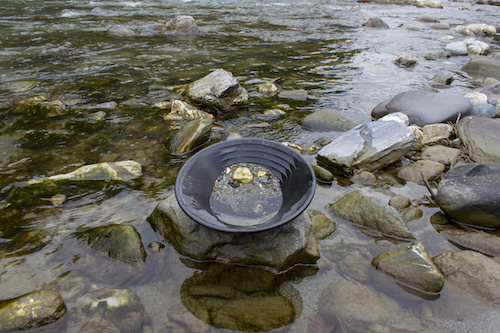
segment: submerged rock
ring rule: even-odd
[[[214,108],[219,111],[228,111],[235,106],[244,105],[248,104],[248,93],[238,82],[231,73],[223,69],[216,69],[216,70],[202,78],[190,84],[186,91],[186,96],[190,101],[196,105],[201,105],[210,108]]]
[[[49,100],[43,96],[33,96],[19,102],[14,108],[12,112],[17,114],[21,114],[25,117],[42,116],[46,116],[51,117],[58,116],[62,114],[67,110],[67,106],[62,102],[58,100]]]
[[[259,296],[234,300],[224,305],[213,314],[213,322],[214,326],[237,331],[252,332],[257,332],[266,331],[284,326],[289,324],[295,319],[295,310],[293,304],[285,296],[268,296],[266,297]]]
[[[165,146],[169,148],[167,149],[174,154],[181,155],[185,153],[189,152],[198,147],[209,141],[211,133],[212,125],[212,121],[205,119],[195,119],[190,122],[182,128],[166,142]]]
[[[498,135],[500,131],[500,119],[493,119],[481,117],[470,116],[463,119],[458,123],[457,130],[457,135],[462,141],[467,148],[469,157],[475,162],[479,163],[486,162],[500,163],[500,136]]]
[[[489,163],[475,164],[473,163],[454,167],[444,174],[438,186],[437,195],[437,202],[442,211],[454,220],[464,223],[481,227],[487,227],[496,228],[500,227],[500,163]]]
[[[171,121],[187,120],[200,119],[204,119],[213,120],[213,115],[209,113],[203,111],[185,102],[178,100],[173,100],[171,104],[171,110],[164,118],[164,120]]]
[[[497,287],[500,285],[500,264],[493,259],[483,254],[473,251],[466,250],[458,252],[445,252],[433,258],[433,261],[445,277],[447,282],[459,288],[464,292],[468,292],[477,295],[494,304],[500,305],[500,288]]]
[[[75,236],[81,240],[85,240],[89,246],[95,250],[100,255],[106,255],[123,262],[130,264],[138,264],[146,261],[146,253],[140,235],[134,227],[130,225],[121,225],[113,224],[107,226],[92,228],[76,232]]]
[[[8,300],[4,300],[0,302],[0,331],[4,332],[9,331],[24,331],[41,327],[55,322],[65,315],[67,310],[65,303],[58,292],[54,290],[43,289],[43,290],[32,292],[16,298]]]
[[[365,125],[360,125],[342,134],[329,144],[323,147],[318,153],[317,157],[318,161],[334,172],[342,175],[351,173],[357,169],[367,171],[373,171],[396,161],[410,150],[414,139],[414,135],[405,122],[408,118],[403,114],[395,114],[384,117],[376,122],[372,122]]]
[[[151,321],[139,297],[132,291],[124,289],[120,289],[102,288],[88,293],[81,298],[79,309],[85,317],[82,321],[84,323],[80,328],[79,332],[146,332],[145,327],[149,326]]]
[[[326,216],[323,212],[315,209],[309,209],[306,211],[310,218],[312,223],[315,236],[319,239],[324,239],[330,235],[336,230],[336,226],[334,221]]]
[[[332,324],[342,332],[368,332],[368,327],[374,324],[389,322],[402,313],[403,309],[396,301],[366,285],[354,282],[342,278],[330,284],[330,285],[323,290],[319,299],[319,312],[325,318],[327,322]]]
[[[398,112],[404,113],[409,116],[410,124],[421,126],[429,124],[445,122],[454,122],[460,117],[464,117],[473,113],[472,105],[468,99],[462,96],[444,93],[436,93],[425,91],[406,91],[384,101],[375,107],[372,111],[372,116],[377,119],[391,113]]]
[[[278,94],[278,97],[286,99],[290,99],[298,101],[306,101],[309,97],[307,91],[303,89],[300,89],[296,90],[291,90],[283,91]]]
[[[166,239],[179,253],[201,261],[214,261],[232,264],[266,266],[272,270],[282,271],[296,264],[314,264],[319,257],[319,253],[317,241],[313,233],[312,223],[306,214],[302,214],[293,220],[282,226],[265,231],[254,233],[246,233],[242,234],[222,232],[208,228],[190,219],[181,209],[174,196],[170,196],[159,204],[148,219],[153,229]]]
[[[325,110],[320,110],[308,115],[301,120],[301,125],[306,128],[315,131],[347,131],[360,124],[360,122],[351,118],[340,112],[336,110],[332,109],[323,109]]]
[[[110,28],[107,30],[107,34],[111,36],[118,37],[128,37],[135,36],[136,34],[134,31],[122,25],[118,24],[119,25],[114,25]]]
[[[165,34],[192,35],[196,35],[200,34],[200,31],[195,20],[192,16],[185,15],[181,15],[172,19],[166,23],[164,27],[163,26],[159,33]]]
[[[492,234],[477,230],[473,231],[468,231],[442,227],[437,228],[437,232],[451,243],[461,248],[477,251],[489,256],[500,256],[500,237]]]
[[[128,160],[126,161],[97,163],[83,166],[70,173],[56,175],[40,179],[34,179],[27,182],[28,185],[35,184],[46,181],[71,180],[121,180],[125,181],[134,179],[140,177],[142,174],[142,165],[132,160]]]
[[[387,251],[376,256],[372,261],[372,265],[381,271],[387,274],[403,285],[421,291],[428,293],[439,293],[443,287],[445,282],[443,274],[437,268],[434,264],[425,247],[419,240],[410,245]]]
[[[370,228],[377,230],[384,235],[389,236],[406,239],[415,239],[415,238],[402,219],[396,209],[390,206],[385,202],[375,197],[363,196],[361,190],[356,190],[344,196],[334,203],[329,206],[330,211],[340,215],[348,221]]]

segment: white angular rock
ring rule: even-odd
[[[332,142],[321,149],[318,153],[318,161],[323,164],[336,173],[341,174],[349,174],[356,169],[368,171],[372,171],[385,166],[397,160],[409,151],[415,139],[413,132],[407,127],[408,117],[402,113],[394,113],[383,117],[377,121],[363,125],[359,125],[341,135]]]

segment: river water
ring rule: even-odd
[[[177,95],[175,87],[201,78],[216,68],[223,68],[233,73],[250,93],[249,106],[218,120],[212,134],[212,142],[218,142],[229,132],[237,132],[246,137],[257,137],[306,145],[323,136],[336,136],[340,133],[311,132],[300,127],[300,119],[315,110],[325,108],[337,109],[362,122],[369,122],[371,109],[384,99],[410,89],[425,89],[437,73],[451,73],[455,79],[450,86],[437,88],[462,95],[479,85],[460,70],[471,57],[439,57],[427,61],[424,55],[444,53],[447,35],[464,38],[453,31],[454,26],[483,22],[499,26],[498,7],[445,1],[445,9],[418,8],[413,6],[361,4],[351,0],[281,1],[76,1],[3,0],[0,15],[0,236],[0,299],[6,299],[56,284],[62,277],[72,274],[85,277],[93,288],[106,287],[130,289],[139,295],[155,331],[165,333],[168,309],[179,303],[179,286],[196,271],[182,264],[177,253],[167,244],[160,255],[147,248],[148,258],[140,273],[131,278],[127,267],[93,255],[92,251],[71,236],[77,229],[115,223],[133,225],[140,233],[144,244],[162,240],[145,220],[161,200],[171,195],[177,172],[189,156],[172,156],[165,149],[163,142],[177,130],[162,119],[168,110],[157,106]],[[341,276],[329,254],[340,242],[350,244],[353,253],[366,253],[358,249],[373,247],[373,241],[346,222],[338,221],[335,235],[321,243],[323,265],[317,274],[294,283],[304,305],[301,316],[284,331],[303,332],[317,312],[318,297],[324,287]],[[138,180],[126,182],[73,182],[51,188],[15,186],[28,180],[69,172],[84,164],[133,159],[143,165],[144,175]],[[492,311],[465,298],[456,300],[457,312],[447,311],[439,321],[440,325],[461,332],[498,331],[500,321]],[[18,101],[37,95],[64,102],[70,110],[62,116],[42,117],[17,114],[11,111]],[[424,217],[409,226],[433,255],[456,249],[433,230],[427,220],[437,209],[423,205]],[[201,36],[179,37],[156,34],[166,21],[181,14],[194,16],[202,32]],[[255,84],[276,79],[283,90],[305,89],[310,97],[305,101],[260,97]],[[325,206],[354,188],[336,184],[326,187],[319,186],[311,207],[325,211]],[[420,201],[427,192],[422,186],[396,184],[386,190]],[[445,289],[440,300],[426,301],[400,296],[399,300],[409,311],[417,304],[428,303],[437,314],[441,303],[450,305]],[[123,24],[137,33],[135,37],[109,37],[105,31],[115,24]],[[288,103],[287,116],[276,119],[262,118],[263,111]],[[415,20],[422,15],[430,15],[452,27],[448,30],[431,29],[430,24]],[[410,55],[420,63],[413,69],[400,68],[392,63],[400,55]],[[391,28],[387,30],[363,28],[362,24],[374,16],[382,18]],[[78,327],[83,319],[70,310],[67,330]],[[55,205],[49,200],[61,192],[67,198],[61,206]],[[401,293],[396,285],[386,284],[388,295]],[[498,39],[489,44],[494,52],[499,50]],[[75,299],[67,302],[69,309],[79,303]]]

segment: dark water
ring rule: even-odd
[[[498,7],[445,2],[445,9],[418,8],[411,6],[358,4],[354,1],[146,1],[26,1],[4,0],[0,12],[0,218],[0,299],[7,299],[50,285],[69,273],[85,276],[95,289],[104,286],[131,289],[139,295],[156,331],[164,332],[168,308],[179,303],[180,285],[195,272],[181,263],[175,251],[167,245],[162,256],[149,251],[144,269],[131,277],[128,268],[105,258],[96,258],[91,250],[77,242],[71,235],[77,229],[114,223],[135,225],[145,245],[162,240],[145,221],[159,201],[171,194],[177,172],[189,155],[181,157],[169,155],[162,143],[178,129],[162,119],[167,112],[162,103],[178,95],[178,86],[201,78],[218,67],[231,71],[250,93],[250,105],[216,121],[211,141],[217,142],[230,132],[305,145],[323,136],[335,136],[339,133],[314,133],[301,128],[300,120],[312,111],[323,108],[335,108],[362,122],[370,121],[370,109],[383,100],[407,89],[424,89],[438,73],[451,73],[455,79],[451,86],[439,89],[462,94],[479,85],[460,70],[470,57],[439,57],[435,60],[424,60],[425,55],[443,52],[447,35],[463,38],[452,31],[455,25],[484,22],[498,26]],[[18,189],[14,184],[33,179],[72,171],[83,164],[133,159],[143,165],[144,176],[134,181],[68,182],[51,186],[35,185]],[[322,262],[336,263],[339,253],[353,253],[361,258],[369,251],[374,257],[373,241],[347,223],[338,222],[336,235],[322,242]],[[302,314],[287,330],[301,333],[317,312],[317,298],[323,287],[342,275],[328,264],[315,275],[295,284],[305,304]],[[497,317],[458,298],[463,314],[439,319],[457,331],[491,331]],[[64,114],[53,117],[17,114],[11,110],[18,101],[37,95],[64,102],[69,107]],[[428,224],[428,219],[437,209],[424,207],[424,217],[409,226],[433,256],[455,248],[439,236]],[[155,34],[167,20],[181,14],[192,15],[203,33],[196,37],[175,37]],[[310,97],[305,101],[261,97],[255,84],[276,79],[283,90],[305,89]],[[311,207],[321,209],[352,189],[335,185],[331,187],[319,187]],[[425,187],[394,185],[387,190],[418,200],[426,195]],[[122,24],[138,33],[134,38],[113,38],[104,33],[114,24]],[[434,30],[416,18],[428,14],[451,26],[451,30]],[[396,66],[391,62],[399,55],[410,55],[420,63],[417,67],[408,70]],[[361,25],[372,16],[382,17],[389,25],[389,30],[365,29]],[[263,112],[282,104],[288,105],[286,118],[263,118]],[[50,200],[63,193],[67,200],[57,208]],[[401,304],[410,309],[416,302],[413,298],[400,297]],[[384,293],[398,293],[399,288],[386,282]],[[68,327],[77,327],[81,318],[73,316]],[[490,44],[493,52],[499,50],[498,39]],[[428,304],[439,309],[439,300]],[[116,107],[108,108],[109,102],[116,102]],[[347,244],[340,251],[337,244]],[[69,307],[79,303],[68,301]]]

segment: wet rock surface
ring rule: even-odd
[[[446,281],[460,288],[465,292],[471,293],[479,296],[494,304],[499,305],[499,293],[498,286],[500,282],[500,264],[493,259],[478,252],[465,250],[457,252],[446,252],[433,258],[433,261],[446,278]]]
[[[454,122],[460,117],[464,117],[472,113],[472,105],[469,100],[463,97],[445,93],[437,93],[422,91],[407,91],[390,98],[376,106],[372,111],[373,118],[379,118],[394,112],[401,112],[407,114],[411,124],[422,126],[429,124],[444,122]]]
[[[445,278],[432,261],[423,243],[418,241],[407,246],[397,248],[380,254],[373,259],[372,264],[376,268],[392,277],[397,281],[405,286],[429,293],[439,293],[444,286]]]
[[[348,221],[376,230],[385,235],[406,239],[413,239],[415,238],[402,219],[397,211],[386,203],[379,199],[372,197],[364,196],[360,190],[356,190],[344,196],[334,203],[329,206],[330,211],[340,215]]]
[[[191,121],[180,129],[179,131],[165,142],[165,144],[171,152],[175,154],[180,155],[187,153],[202,145],[207,142],[210,138],[212,127],[212,122],[207,119],[196,119]]]
[[[181,209],[174,196],[170,196],[159,204],[148,220],[154,229],[182,254],[197,260],[215,261],[234,264],[249,265],[261,265],[269,267],[269,269],[281,271],[297,264],[314,264],[319,256],[317,241],[313,233],[312,223],[306,214],[302,214],[282,227],[256,233],[238,234],[222,232],[205,227],[190,219]]]
[[[491,227],[496,228],[500,226],[500,191],[498,185],[500,182],[500,164],[492,163],[485,163],[481,164],[470,164],[454,167],[444,174],[443,178],[438,186],[437,195],[437,202],[444,213],[457,221],[467,224],[483,227]]]
[[[10,299],[36,290],[57,289],[69,310],[60,320],[33,330],[44,332],[222,332],[228,330],[295,332],[495,332],[500,324],[494,291],[496,271],[489,272],[480,265],[485,257],[459,260],[458,275],[469,270],[466,285],[454,280],[456,275],[447,271],[444,288],[433,299],[397,285],[389,273],[376,270],[370,263],[375,256],[405,247],[406,240],[347,220],[326,205],[357,189],[385,204],[392,198],[403,195],[408,201],[402,204],[390,202],[415,238],[424,243],[432,257],[467,249],[490,256],[498,256],[498,231],[457,224],[440,212],[422,183],[402,180],[397,172],[424,159],[441,163],[447,168],[472,162],[476,157],[457,136],[455,122],[408,127],[415,137],[409,150],[372,170],[354,167],[335,175],[326,169],[314,168],[319,181],[310,209],[304,216],[312,232],[299,227],[282,235],[225,238],[202,232],[181,218],[177,220],[198,237],[178,251],[172,244],[183,243],[182,234],[164,224],[162,234],[155,233],[146,221],[157,204],[171,195],[177,173],[195,150],[227,138],[260,137],[288,144],[314,165],[318,149],[338,138],[343,132],[320,118],[310,127],[304,126],[306,117],[328,107],[365,125],[374,122],[369,111],[383,99],[407,90],[443,92],[470,99],[475,116],[492,117],[499,115],[499,88],[490,58],[478,74],[467,74],[460,69],[477,54],[498,51],[498,38],[493,30],[497,13],[489,7],[472,3],[445,2],[440,9],[415,8],[416,1],[387,1],[411,5],[407,7],[353,2],[246,2],[162,2],[156,1],[26,2],[4,1],[3,10],[0,94],[0,270],[2,299]],[[228,103],[233,87],[220,94],[225,108],[191,101],[186,94],[189,83],[219,68],[226,68],[248,93],[248,103]],[[109,170],[63,181],[47,180],[50,175],[67,173],[84,165],[136,160],[141,170],[130,177],[117,177]],[[211,119],[210,136],[177,154],[166,142],[192,119]],[[132,225],[146,246],[143,253],[137,240],[120,253],[118,240],[95,226]],[[203,26],[185,29],[173,21],[158,34],[161,24],[178,13],[190,14]],[[110,237],[112,241],[98,250],[75,238],[75,231],[94,231],[96,244]],[[206,274],[220,257],[231,264],[194,283],[190,276]],[[374,15],[387,23],[380,29],[361,25]],[[117,22],[133,30],[112,37],[109,27]],[[463,55],[455,56],[445,49],[449,41],[459,41]],[[207,255],[194,259],[188,254],[200,244]],[[362,132],[367,143],[362,154],[371,153],[371,132]],[[401,68],[392,62],[398,55],[409,55]],[[492,180],[476,180],[478,188],[492,188]],[[485,142],[494,142],[480,126],[476,132]],[[429,1],[418,6],[440,7],[440,2]],[[431,193],[441,180],[439,175],[430,184]],[[366,213],[366,220],[377,220],[376,212]],[[438,16],[419,19],[422,14],[434,12]],[[182,139],[198,133],[203,128],[195,128]],[[388,141],[394,140],[391,133],[382,131]],[[46,181],[25,186],[30,179]],[[206,95],[219,91],[215,83]],[[336,282],[340,291],[329,294]],[[403,275],[396,264],[394,276]],[[413,59],[419,66],[406,67]],[[485,93],[471,97],[471,91]]]
[[[83,241],[84,241],[100,255],[106,255],[123,262],[131,264],[138,264],[146,261],[147,255],[141,240],[141,236],[133,226],[129,225],[109,225],[101,227],[91,228],[77,232],[74,236]]]
[[[341,131],[345,132],[360,124],[360,122],[350,118],[340,112],[336,110],[330,109],[323,110],[317,111],[303,118],[301,122],[301,125],[311,130],[318,131]]]
[[[65,303],[58,292],[54,290],[39,290],[13,299],[1,301],[0,310],[0,331],[4,332],[17,331],[24,331],[41,327],[56,322],[66,314],[67,310]]]
[[[350,174],[354,170],[372,171],[385,166],[397,160],[409,151],[414,140],[414,135],[405,122],[407,116],[400,114],[395,114],[384,117],[378,121],[358,126],[344,133],[338,137],[332,142],[321,149],[318,153],[317,158],[319,162],[323,164],[334,173],[341,174]]]
[[[34,179],[27,182],[28,185],[40,183],[45,181],[74,180],[78,181],[83,180],[121,180],[125,181],[134,179],[140,177],[142,174],[142,165],[136,162],[129,160],[130,161],[110,162],[106,162],[95,164],[85,165],[69,173],[56,175],[40,179]]]
[[[380,322],[388,322],[396,315],[402,311],[400,305],[394,300],[377,292],[370,287],[360,283],[348,281],[343,279],[334,282],[324,289],[319,300],[319,307],[321,315],[329,322],[340,329],[341,332],[359,332],[366,331],[370,325]]]
[[[216,70],[202,78],[190,84],[187,89],[185,95],[195,105],[200,105],[213,110],[222,112],[227,111],[236,106],[248,104],[248,93],[238,82],[231,73],[223,69],[216,69]]]

